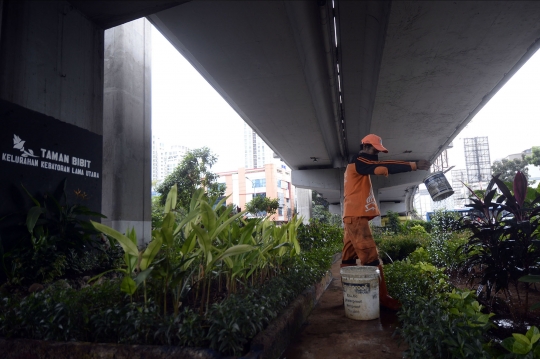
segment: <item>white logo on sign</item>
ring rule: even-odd
[[[34,157],[39,157],[35,155],[34,156],[33,150],[30,149],[29,148],[27,152],[24,148],[24,145],[25,141],[21,140],[22,139],[15,134],[13,140],[14,144],[13,148],[18,149],[22,152],[23,152],[22,157],[29,157],[27,156]]]

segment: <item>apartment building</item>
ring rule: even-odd
[[[169,174],[173,172],[175,168],[179,165],[189,148],[180,145],[170,144],[156,136],[152,136],[152,182],[159,183],[163,181]]]
[[[226,188],[227,204],[233,204],[244,210],[247,203],[251,201],[255,196],[264,196],[270,198],[277,198],[279,202],[278,212],[269,219],[280,222],[286,222],[290,220],[294,214],[295,202],[295,189],[291,182],[291,170],[284,163],[269,163],[259,168],[239,168],[238,170],[218,173],[220,182],[226,184]]]
[[[266,164],[274,162],[273,155],[273,151],[269,147],[248,125],[244,123],[244,142],[245,168],[262,168]]]

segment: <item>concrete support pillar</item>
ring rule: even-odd
[[[296,187],[296,207],[298,214],[298,216],[303,217],[303,223],[308,224],[312,216],[312,190],[308,189],[300,188]]]
[[[140,244],[151,241],[151,24],[145,19],[139,19],[105,31],[104,108],[104,131],[103,188],[102,211],[108,218],[102,222],[122,232],[134,227]]]

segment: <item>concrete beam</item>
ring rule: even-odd
[[[320,169],[298,170],[293,170],[291,175],[292,179],[292,184],[298,188],[305,188],[314,190],[322,194],[324,199],[333,204],[340,204],[343,193],[343,169],[335,168],[337,169]]]
[[[165,0],[155,0],[123,1],[119,4],[117,1],[103,0],[98,1],[76,0],[70,0],[69,2],[83,13],[93,22],[104,29],[108,29],[167,9],[181,4],[190,0],[179,0],[175,1]]]
[[[389,175],[388,177],[380,176],[371,176],[371,179],[374,191],[380,189],[398,186],[409,185],[415,185],[424,181],[422,180],[430,174],[426,171],[412,171],[414,172],[409,172],[394,174]]]

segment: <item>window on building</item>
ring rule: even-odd
[[[256,188],[266,187],[266,179],[254,179],[253,181],[252,179],[253,185],[253,187]]]
[[[282,208],[278,208],[278,214],[279,216],[283,216],[283,209]]]
[[[266,193],[265,192],[263,193],[255,193],[254,196],[266,197]]]

